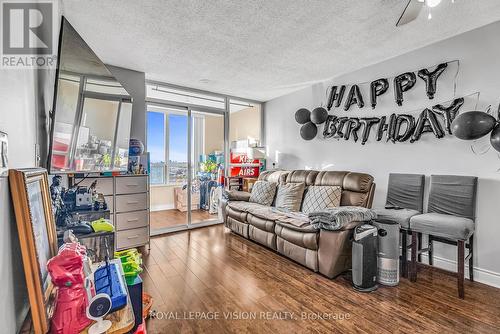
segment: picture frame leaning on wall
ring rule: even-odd
[[[17,225],[24,269],[29,297],[33,325],[35,333],[46,333],[49,329],[49,321],[53,313],[56,290],[52,284],[48,273],[46,264],[49,259],[57,254],[57,239],[54,218],[52,211],[47,170],[40,168],[33,168],[29,169],[9,169],[9,181],[11,194]]]

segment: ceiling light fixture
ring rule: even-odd
[[[425,0],[426,5],[431,8],[433,8],[437,6],[441,3],[441,0]]]

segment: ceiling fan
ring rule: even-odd
[[[397,22],[395,26],[401,26],[410,22],[416,19],[424,7],[429,7],[429,13],[428,18],[431,19],[432,17],[430,11],[431,8],[438,6],[441,2],[441,0],[409,0],[403,12]],[[455,0],[451,0],[452,4]]]

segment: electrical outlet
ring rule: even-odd
[[[8,170],[8,135],[5,133],[0,131],[0,177],[2,177],[7,176]]]

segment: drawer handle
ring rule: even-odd
[[[131,219],[127,219],[127,222],[134,222],[140,220],[138,218],[135,218]]]
[[[136,204],[139,202],[137,201],[127,201],[127,204]]]
[[[126,184],[127,187],[135,187],[139,185],[136,183],[132,184]]]
[[[136,235],[134,236],[130,236],[126,238],[130,240],[132,239],[136,239],[140,236]]]

